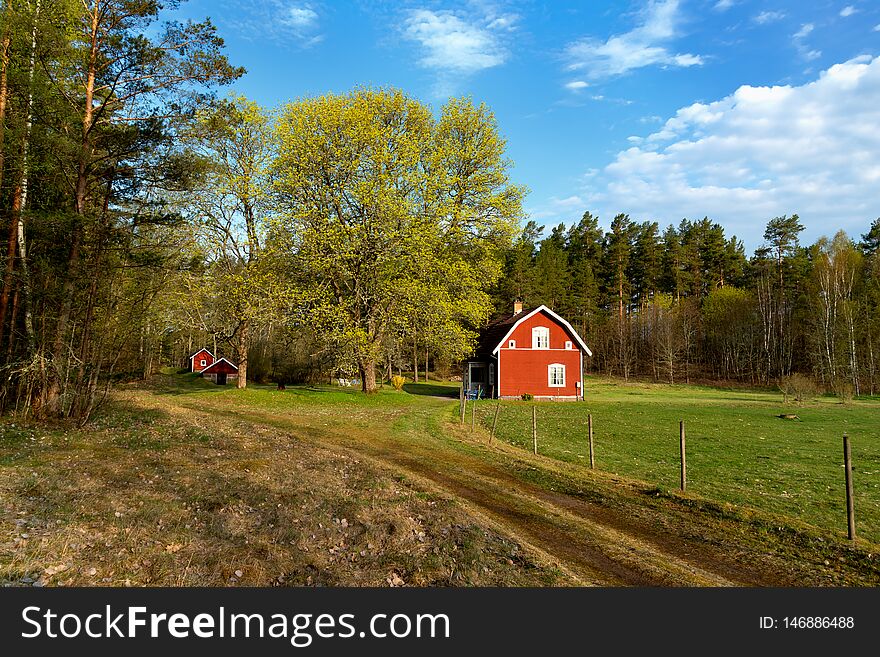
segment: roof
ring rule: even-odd
[[[203,352],[205,352],[211,356],[211,358],[214,358],[214,356],[208,349],[203,347],[192,354],[189,358],[190,360],[194,359],[197,355]]]
[[[474,357],[480,359],[487,359],[493,356],[495,349],[502,341],[504,337],[519,320],[528,313],[529,314],[534,313],[535,307],[506,317],[502,317],[491,322],[487,326],[480,334],[478,339],[477,346],[474,353]]]
[[[543,311],[565,328],[587,355],[592,356],[592,352],[568,321],[544,305],[528,309],[507,317],[503,317],[490,323],[481,333],[473,357],[480,359],[487,359],[496,355],[500,347],[514,331],[519,324],[538,313]]]
[[[238,371],[238,367],[234,364],[229,361],[224,357],[222,357],[211,365],[205,368],[201,373],[204,374],[209,373],[207,374],[213,373],[212,370],[219,369],[219,366],[223,363],[225,363],[232,367],[236,371]]]

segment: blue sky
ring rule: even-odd
[[[398,87],[438,109],[449,95],[469,95],[493,108],[508,146],[513,179],[531,189],[525,204],[530,217],[547,226],[576,221],[585,209],[597,214],[605,227],[617,212],[665,224],[708,216],[744,241],[749,252],[760,244],[765,222],[776,215],[798,213],[807,228],[803,237],[807,241],[843,228],[857,238],[880,213],[880,4],[876,0],[777,2],[746,0],[625,0],[610,2],[469,1],[340,2],[287,0],[189,0],[178,12],[179,17],[211,17],[227,42],[230,59],[250,72],[236,84],[236,90],[271,108],[302,96],[344,91],[363,85]]]

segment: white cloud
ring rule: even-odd
[[[841,10],[839,14],[842,17],[848,17],[858,12],[858,10],[852,5],[848,5]]]
[[[569,82],[564,85],[568,89],[574,91],[579,91],[589,86],[589,84],[582,80],[574,80]]]
[[[762,25],[778,21],[785,17],[785,13],[778,11],[762,11],[751,19],[756,23]]]
[[[880,123],[880,57],[862,56],[826,69],[816,80],[800,86],[740,87],[731,95],[712,103],[697,103],[681,109],[656,132],[623,151],[587,185],[586,201],[609,216],[626,211],[635,217],[675,223],[683,217],[698,218],[706,215],[728,227],[752,248],[758,244],[766,220],[778,215],[798,212],[814,236],[843,227],[853,235],[866,230],[869,221],[880,215],[880,199],[875,192],[880,181],[880,134],[874,127]]]
[[[307,48],[323,41],[324,35],[320,33],[320,16],[313,6],[306,2],[286,0],[250,0],[246,19],[239,19],[228,27],[248,38],[255,40],[269,39],[302,48]],[[224,0],[223,4],[228,8],[235,0]],[[218,15],[223,15],[222,11],[218,11]]]
[[[873,31],[878,32],[880,32],[880,24],[878,24],[874,26]]]
[[[545,205],[529,209],[527,211],[531,219],[541,219],[572,215],[573,216],[581,214],[587,206],[586,201],[576,194],[565,198],[551,197]]]
[[[713,8],[717,11],[723,12],[726,11],[736,4],[735,0],[718,0]]]
[[[622,75],[632,70],[652,65],[687,67],[703,64],[702,56],[691,54],[674,54],[664,45],[680,36],[678,27],[679,19],[679,0],[650,0],[640,15],[640,23],[631,31],[611,37],[604,41],[588,37],[569,44],[565,49],[565,56],[568,62],[567,71],[585,70],[590,78],[606,78]]]
[[[510,30],[514,21],[514,17],[494,17],[484,26],[476,22],[470,22],[449,11],[436,12],[419,8],[411,12],[405,22],[404,32],[406,37],[421,44],[424,53],[419,63],[425,67],[451,73],[468,74],[503,64],[508,57],[508,53],[493,30]]]
[[[814,29],[814,25],[812,23],[808,23],[802,25],[801,29],[793,35],[793,38],[798,39],[802,39],[808,36]]]
[[[811,22],[802,25],[799,31],[792,36],[793,44],[803,59],[807,61],[813,61],[821,56],[821,51],[812,49],[805,44],[805,39],[814,31],[814,26]]]
[[[286,7],[279,17],[280,22],[291,27],[299,29],[312,26],[317,22],[318,14],[313,10],[307,7],[293,5],[295,6]]]

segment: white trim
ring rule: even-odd
[[[237,372],[239,368],[233,363],[229,361],[224,357],[223,357],[218,360],[216,360],[209,366],[205,368],[207,370],[212,368],[221,362],[225,362],[234,368]],[[210,374],[215,374],[214,372]],[[204,369],[202,372],[204,373]]]
[[[514,340],[509,340],[508,343],[508,348],[511,349],[516,349],[516,341]]]
[[[502,379],[501,376],[501,351],[497,355],[496,388],[495,388],[498,399],[501,399],[501,392],[500,387]]]
[[[562,388],[566,387],[566,366],[561,363],[552,363],[547,366],[548,368],[548,387],[555,388]],[[561,368],[562,372],[562,383],[553,383],[553,368]]]
[[[565,341],[565,350],[571,350],[573,349],[573,345],[572,341]]]
[[[579,369],[580,377],[580,387],[579,385],[580,393],[580,397],[582,400],[585,399],[584,381],[583,368],[583,352],[580,352],[580,371]]]
[[[505,343],[520,324],[541,311],[547,312],[553,318],[565,327],[576,340],[582,350],[586,352],[589,356],[593,355],[591,350],[587,346],[569,322],[550,309],[546,305],[542,305],[527,314],[526,314],[515,323],[494,349],[492,353],[494,356],[501,349],[501,345]]]

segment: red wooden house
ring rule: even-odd
[[[216,360],[213,354],[204,347],[196,352],[190,357],[191,371],[197,373],[202,371],[213,364]]]
[[[584,355],[593,356],[591,352],[569,322],[545,306],[523,311],[521,303],[517,302],[512,315],[494,321],[481,333],[474,356],[466,362],[463,381],[466,390],[484,397],[499,398],[519,398],[524,394],[530,394],[537,399],[570,400],[584,399],[583,366]]]

